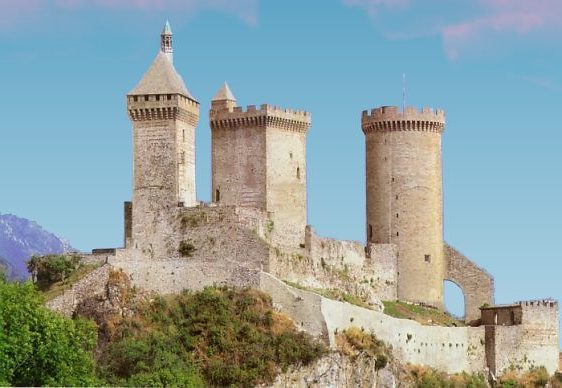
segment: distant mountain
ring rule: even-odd
[[[46,231],[39,225],[33,221],[7,214],[5,215],[0,214],[0,269],[6,266],[8,277],[12,279],[24,280],[29,276],[25,263],[32,255],[41,255],[63,253],[75,250],[68,243],[51,233]]]

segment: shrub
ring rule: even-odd
[[[179,246],[178,251],[182,257],[191,257],[192,255],[196,250],[195,246],[191,243],[187,241],[183,240],[185,241],[181,241]]]
[[[29,271],[31,273],[34,280],[38,285],[40,289],[45,289],[57,282],[64,282],[73,273],[77,270],[80,265],[80,256],[72,254],[73,255],[49,255],[41,257],[33,256],[26,264]]]
[[[99,373],[112,385],[228,386],[251,386],[272,381],[279,369],[286,370],[290,365],[307,364],[324,354],[325,348],[322,344],[315,342],[305,334],[297,332],[293,325],[288,325],[285,317],[272,310],[271,297],[254,290],[236,291],[225,288],[207,288],[198,293],[185,292],[180,295],[157,298],[140,306],[138,316],[124,320],[117,329],[114,342],[110,345],[99,361]]]

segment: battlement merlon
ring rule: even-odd
[[[198,125],[199,115],[199,102],[180,94],[152,94],[148,95],[127,95],[127,108],[129,116],[132,121],[172,120],[182,120],[194,126]]]
[[[254,105],[247,106],[246,110],[241,107],[232,107],[220,109],[211,109],[209,113],[211,129],[224,129],[246,127],[265,127],[270,126],[290,131],[306,133],[310,127],[311,123],[311,116],[309,112],[299,110],[283,109],[279,107],[266,104],[262,104],[259,108]]]
[[[443,133],[446,123],[445,116],[445,111],[440,109],[435,110],[431,108],[425,107],[420,110],[413,107],[407,107],[401,112],[397,106],[385,106],[374,109],[363,111],[361,121],[362,125],[362,129],[365,134],[375,131],[422,131]]]
[[[522,307],[537,307],[554,308],[558,308],[558,301],[553,299],[546,299],[542,300],[534,300],[516,302],[518,303],[516,304]]]

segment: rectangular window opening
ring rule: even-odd
[[[431,262],[431,255],[427,254],[425,254],[425,262],[429,262],[427,263]]]

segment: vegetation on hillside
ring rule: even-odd
[[[358,356],[364,354],[375,359],[375,369],[378,370],[386,367],[391,357],[391,350],[385,345],[383,341],[377,339],[374,333],[368,333],[364,330],[357,327],[351,327],[341,332],[336,334],[336,344],[339,350],[344,354],[353,358]]]
[[[81,319],[69,320],[43,307],[43,298],[31,283],[6,282],[4,278],[0,278],[0,386],[70,386],[93,385],[97,383],[94,372],[93,350],[96,344],[96,330],[94,323]]]
[[[27,267],[33,278],[36,285],[44,294],[46,299],[49,300],[63,293],[63,291],[71,286],[97,267],[96,265],[82,265],[80,256],[73,254],[65,254],[62,255],[32,256],[30,260],[26,263]]]
[[[384,313],[396,318],[407,319],[413,320],[423,325],[448,326],[464,326],[464,323],[456,319],[449,314],[438,309],[417,304],[395,301],[384,301],[383,303],[385,308]]]
[[[138,314],[120,323],[110,344],[103,353],[98,364],[100,375],[111,385],[153,386],[158,385],[201,386],[206,385],[225,386],[229,385],[248,386],[272,381],[277,373],[291,365],[307,364],[325,354],[324,345],[314,341],[302,332],[297,332],[291,320],[273,310],[270,297],[260,292],[252,290],[237,291],[224,288],[207,288],[197,293],[184,292],[180,295],[163,298],[158,297],[144,303],[138,310]]]
[[[298,283],[293,282],[286,280],[283,281],[290,286],[299,289],[312,292],[318,294],[327,298],[339,301],[350,303],[363,308],[372,309],[372,306],[369,305],[367,301],[360,297],[352,294],[347,293],[341,290],[333,288],[313,288],[304,286]]]

